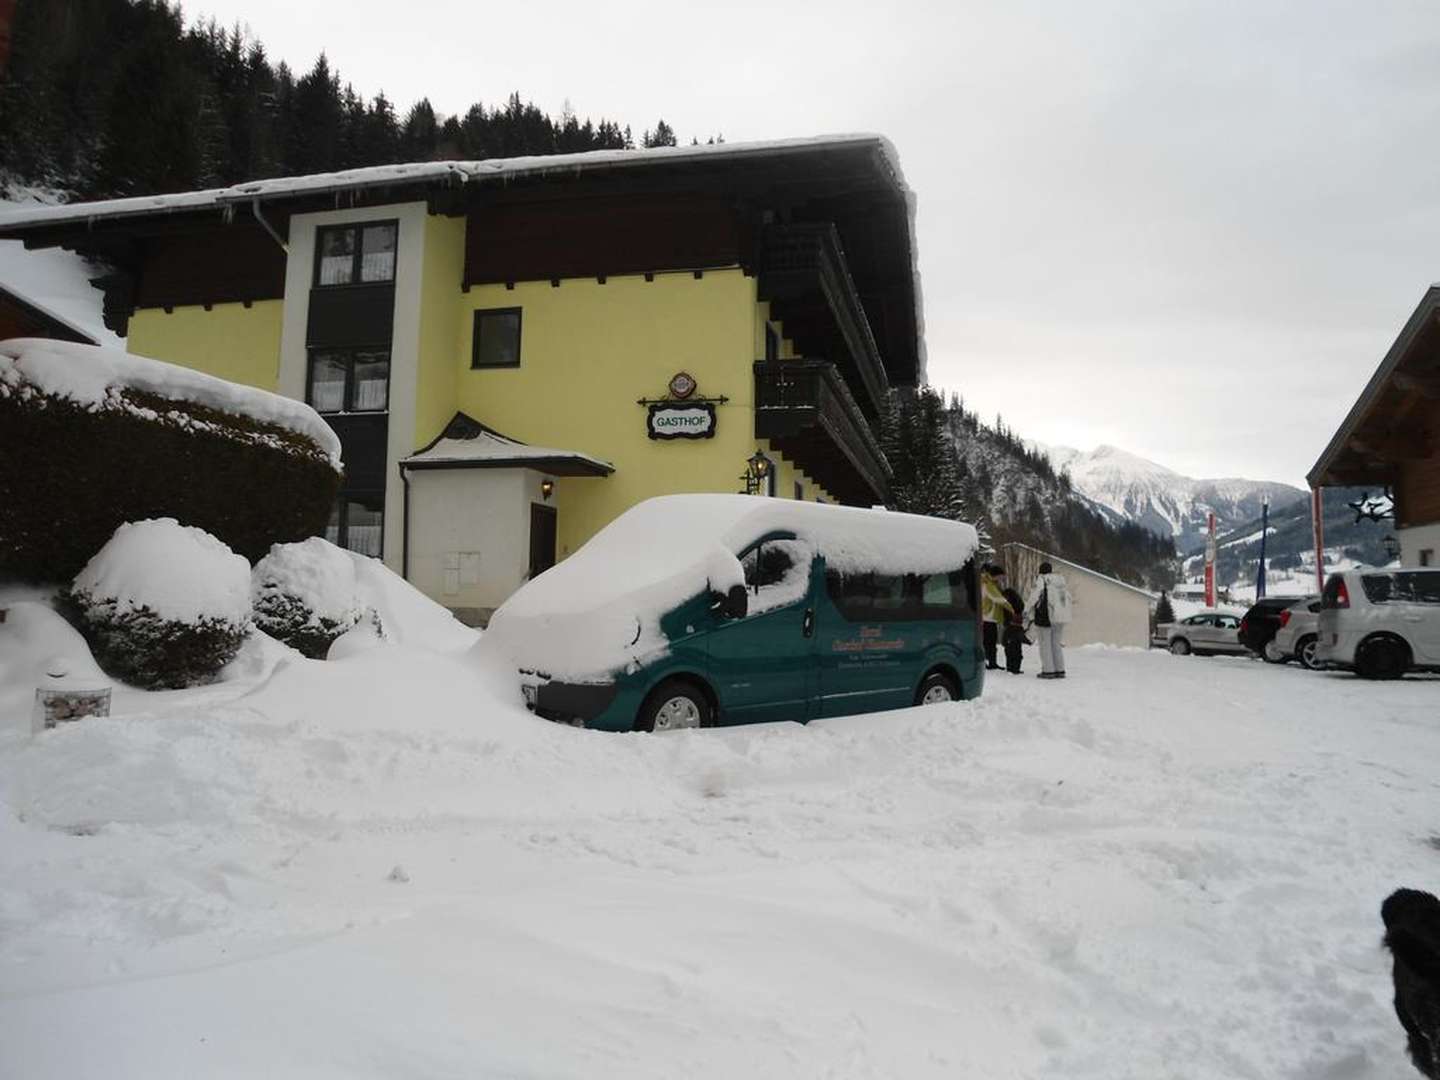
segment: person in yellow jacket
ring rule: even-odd
[[[1015,614],[1014,608],[1003,594],[1004,568],[994,563],[983,567],[981,575],[981,606],[983,645],[987,670],[998,670],[997,653],[1000,624],[1006,622],[1008,617]]]

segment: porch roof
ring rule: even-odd
[[[611,463],[579,451],[533,446],[505,436],[462,412],[457,412],[441,433],[426,446],[400,461],[401,470],[468,468],[529,468],[559,476],[607,476],[615,470]]]

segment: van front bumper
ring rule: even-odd
[[[570,683],[553,680],[527,680],[521,683],[527,707],[538,716],[554,721],[579,726],[586,726],[609,710],[614,703],[619,691],[616,682],[594,683]]]

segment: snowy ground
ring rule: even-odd
[[[19,713],[0,718],[0,1077],[742,1077],[1390,1078],[1408,1075],[1379,937],[1378,903],[1395,885],[1440,886],[1439,679],[1377,684],[1248,661],[1093,648],[1073,650],[1067,682],[999,676],[977,702],[820,723],[655,736],[612,736],[546,725],[495,693],[502,681],[463,656],[398,645],[330,664],[292,660],[267,677],[277,650],[251,650],[227,683],[201,690],[120,697],[118,717],[72,725],[32,740]]]

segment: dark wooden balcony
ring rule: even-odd
[[[755,365],[755,432],[843,503],[868,506],[884,500],[892,470],[870,425],[834,364],[820,360],[758,361]]]
[[[890,386],[868,318],[848,268],[836,227],[829,223],[769,225],[763,233],[758,289],[760,299],[771,303],[771,312],[803,355],[827,356],[835,361],[866,415],[875,420],[880,415]]]

